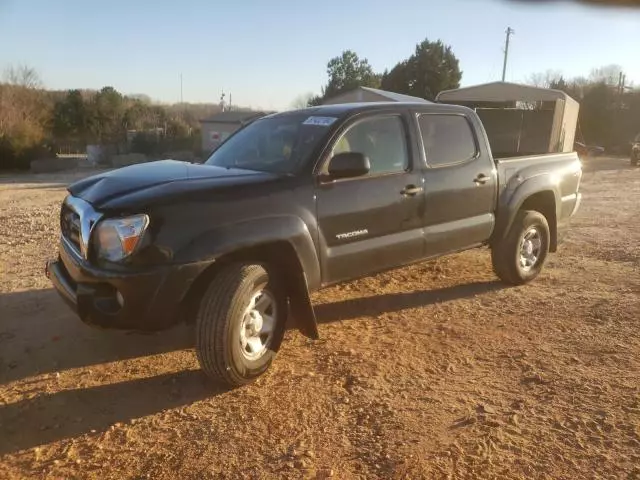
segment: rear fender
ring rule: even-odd
[[[559,180],[556,175],[550,173],[546,173],[524,180],[519,175],[515,175],[509,182],[501,194],[497,212],[496,226],[491,239],[491,245],[496,244],[505,238],[513,224],[517,213],[520,210],[527,200],[538,194],[545,194],[553,197],[553,218],[548,218],[550,229],[555,232],[556,225],[551,225],[559,216],[559,210],[561,203],[561,198]]]

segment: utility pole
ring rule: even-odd
[[[508,27],[506,31],[506,37],[504,55],[504,59],[502,75],[502,79],[503,83],[505,81],[507,64],[509,47],[510,40],[510,36],[516,32],[510,27]]]
[[[618,87],[618,94],[622,94],[623,92],[623,72],[621,71],[619,72]]]
[[[181,72],[180,77],[180,103],[183,104],[183,76]]]
[[[228,106],[230,112],[232,109],[232,95],[233,94],[229,93],[229,99]]]

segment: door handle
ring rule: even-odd
[[[476,185],[485,184],[490,180],[490,177],[484,174],[480,174],[474,179],[474,183],[476,183]]]
[[[423,191],[423,187],[418,187],[414,185],[407,185],[400,193],[404,196],[413,196],[418,194],[422,192]]]

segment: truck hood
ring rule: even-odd
[[[279,175],[249,170],[234,169],[198,164],[193,164],[172,160],[164,160],[125,167],[77,181],[67,188],[70,193],[92,204],[94,208],[123,209],[165,201],[170,201],[176,197],[191,193],[215,190],[271,181],[280,177]]]

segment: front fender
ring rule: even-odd
[[[288,242],[294,249],[298,258],[308,285],[311,290],[318,288],[321,282],[320,265],[315,245],[308,228],[302,219],[288,215],[282,215],[244,220],[237,222],[218,225],[200,234],[181,250],[174,253],[174,261],[181,263],[186,263],[206,261],[213,261],[218,258],[237,251],[273,242],[284,241]]]
[[[534,195],[547,192],[553,195],[556,218],[558,218],[559,211],[558,210],[561,204],[561,195],[559,181],[556,174],[550,173],[544,173],[525,179],[518,175],[513,176],[500,195],[496,218],[496,227],[493,234],[491,242],[493,243],[504,239],[508,233],[513,223],[517,213],[521,208],[526,200]]]
[[[308,291],[319,288],[321,281],[320,265],[314,243],[306,225],[299,217],[283,215],[246,220],[217,226],[200,234],[184,248],[175,254],[175,260],[179,262],[205,262],[212,263],[223,256],[244,250],[285,241],[292,247],[297,261],[295,266],[288,270],[285,280],[290,297],[291,312],[302,333],[313,339],[319,338],[317,322]]]

